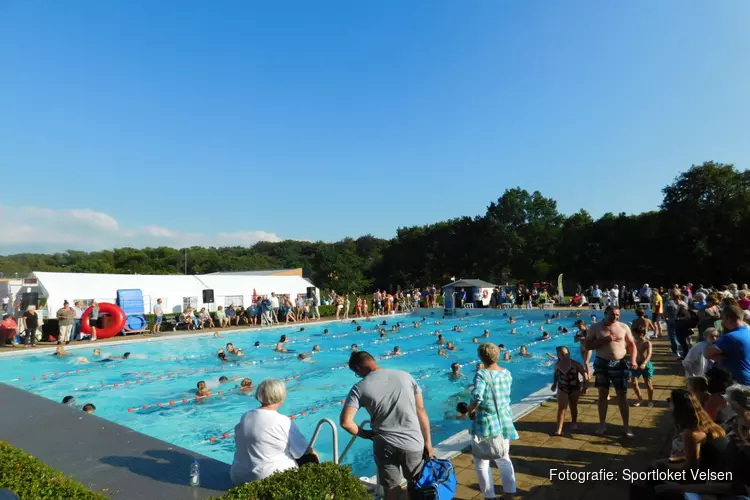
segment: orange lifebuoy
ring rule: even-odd
[[[482,296],[484,297],[482,298],[488,298],[489,295],[487,290],[483,290]]]
[[[126,320],[125,314],[119,306],[111,303],[99,303],[99,313],[109,314],[114,319],[113,323],[108,328],[96,328],[97,338],[110,338],[121,332],[125,326]],[[92,308],[90,305],[83,313],[81,320],[81,332],[85,334],[91,334],[90,315]]]

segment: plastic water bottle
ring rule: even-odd
[[[189,485],[193,487],[200,487],[200,476],[199,463],[197,459],[191,464],[190,470]]]

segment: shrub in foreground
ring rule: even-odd
[[[319,464],[308,464],[301,467],[276,473],[266,479],[249,483],[233,488],[220,498],[232,500],[329,500],[371,500],[372,496],[358,478],[352,475],[350,467],[337,465],[330,462]]]
[[[106,497],[91,491],[79,483],[69,478],[20,449],[14,447],[4,441],[0,441],[0,489],[6,488],[12,491],[22,500],[52,500],[65,499],[88,500],[106,500]]]

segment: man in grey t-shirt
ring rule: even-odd
[[[424,462],[423,456],[433,457],[434,453],[431,441],[429,419],[425,410],[421,390],[414,379],[407,372],[380,368],[373,357],[368,352],[355,352],[350,356],[349,367],[355,374],[363,379],[351,389],[340,416],[340,425],[351,434],[373,441],[373,450],[380,483],[386,491],[386,500],[398,498],[403,477],[412,482],[419,478]],[[372,431],[363,430],[354,421],[358,408],[365,408],[370,416]]]

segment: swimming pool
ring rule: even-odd
[[[350,387],[359,380],[346,367],[352,343],[378,357],[399,346],[404,355],[380,360],[381,367],[408,370],[421,385],[432,427],[433,443],[438,443],[469,427],[467,422],[444,418],[453,414],[456,403],[469,400],[468,391],[477,357],[473,337],[480,337],[486,328],[491,332],[487,341],[504,345],[515,354],[521,345],[528,345],[532,358],[515,357],[512,361],[503,363],[513,374],[513,404],[551,383],[552,370],[547,352],[553,353],[556,345],[568,345],[575,358],[579,356],[571,334],[561,334],[557,328],[571,328],[576,318],[566,316],[544,324],[549,311],[517,310],[509,312],[518,322],[510,325],[500,311],[473,310],[466,319],[441,319],[441,312],[426,316],[419,329],[410,324],[423,316],[374,317],[372,321],[359,321],[363,332],[347,321],[302,325],[271,329],[221,333],[221,338],[202,335],[115,345],[99,344],[104,356],[131,352],[131,359],[102,363],[80,364],[74,359],[78,356],[91,358],[92,346],[70,346],[71,357],[58,359],[46,351],[0,357],[0,381],[59,402],[67,395],[74,395],[79,405],[94,403],[97,415],[174,444],[231,464],[234,451],[233,429],[244,412],[258,405],[255,399],[239,392],[236,378],[251,377],[255,385],[267,378],[286,379],[289,394],[281,412],[292,416],[309,440],[320,418],[337,419]],[[370,443],[359,439],[344,460],[359,477],[375,475]],[[244,349],[245,356],[222,364],[214,353],[228,342]],[[333,458],[330,431],[324,428],[315,446],[325,461]],[[459,348],[440,357],[434,331],[438,330]],[[207,381],[215,394],[197,402],[193,393],[199,380]],[[282,334],[286,334],[295,353],[278,354],[272,348]],[[448,377],[453,362],[462,363],[465,379],[453,381]],[[321,349],[309,363],[297,360],[296,353],[309,352],[316,343]],[[380,342],[376,326],[387,320],[388,337]],[[542,326],[552,335],[549,341],[539,341]],[[350,437],[340,430],[340,452]],[[218,387],[219,376],[230,377],[230,383]],[[364,410],[359,410],[357,423],[369,418]],[[406,325],[391,333],[391,326],[400,321]],[[623,310],[623,321],[631,320],[632,313]],[[590,311],[582,311],[583,318],[589,321]],[[465,332],[451,331],[458,324]]]

